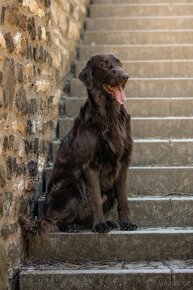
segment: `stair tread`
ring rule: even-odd
[[[177,60],[173,59],[175,60],[137,60],[131,61],[133,60],[124,61],[122,62],[123,66],[124,69],[129,72],[130,77],[134,78],[136,77],[140,78],[145,77],[155,78],[162,77],[181,77],[193,77],[193,60]],[[85,65],[85,61],[77,61],[75,65],[75,73],[78,78],[79,73],[83,68]]]
[[[193,226],[193,194],[176,194],[175,195],[155,196],[156,195],[148,196],[150,195],[144,196],[145,195],[137,196],[128,195],[129,213],[129,218],[133,221],[140,227],[146,228],[149,227],[189,227]],[[117,213],[117,202],[115,202],[115,205],[107,215],[105,215],[106,220],[118,220]],[[40,218],[43,216],[43,207],[45,199],[44,196],[38,200],[38,214]]]
[[[106,30],[101,31],[95,30],[89,31],[85,31],[84,34],[103,34],[105,33],[109,34],[120,33],[124,33],[122,34],[129,32],[138,33],[145,32],[143,33],[156,32],[154,33],[163,32],[184,32],[182,33],[188,32],[192,32],[193,30],[193,29],[155,29],[135,29],[121,30],[117,29],[112,31]]]
[[[193,81],[193,77],[186,77],[182,76],[178,77],[170,77],[172,76],[168,77],[136,77],[138,76],[134,77],[132,75],[129,79],[129,82],[125,85],[128,86],[128,84],[132,81],[148,81],[146,82],[151,81],[182,81],[186,80],[189,81]],[[79,85],[80,83],[82,87],[83,85],[78,78],[74,78],[73,77],[72,82],[77,82],[77,80]],[[85,89],[86,91],[86,88]]]
[[[105,29],[100,31],[95,30],[91,31],[85,31],[83,37],[84,43],[88,44],[92,43],[101,44],[119,44],[120,42],[124,44],[149,44],[153,43],[156,44],[163,43],[161,44],[177,43],[182,44],[180,43],[188,44],[186,43],[193,44],[193,29],[137,29],[119,30],[121,29],[105,30]]]
[[[126,3],[112,4],[106,3],[98,4],[100,3],[96,4],[94,3],[90,6],[93,7],[99,7],[103,6],[110,7],[108,6],[113,7],[122,7],[126,6],[133,7],[147,7],[151,6],[149,7],[159,6],[157,7],[162,6],[193,6],[193,3],[191,3],[183,2],[183,1],[179,3],[170,3],[166,1],[167,2],[160,3],[162,2],[158,3],[138,3],[140,4],[136,3]]]
[[[134,80],[145,81],[143,80],[147,81],[160,80],[167,80],[165,81],[170,80],[191,80],[192,82],[193,78],[193,77],[131,77],[130,79],[129,77],[129,82],[133,81],[132,80],[136,81]],[[78,78],[74,78],[71,80],[75,81],[79,81],[81,85],[81,83],[80,80]]]
[[[156,98],[154,97],[150,98],[146,97],[145,99],[145,97],[141,97],[137,98],[137,97],[134,98],[130,97],[126,97],[126,100],[137,101],[154,101],[161,100],[159,101],[164,100],[162,101],[169,100],[175,100],[179,101],[181,100],[192,101],[193,99],[193,97],[186,98],[184,97],[177,97],[179,98],[173,97],[160,97]],[[65,100],[69,101],[73,101],[72,102],[77,100],[78,101],[84,101],[88,98],[85,96],[81,97],[71,96],[73,97],[69,96],[66,96],[62,98],[65,102]]]
[[[192,47],[193,45],[193,44],[177,44],[179,43],[173,44],[119,44],[121,45],[115,44],[95,44],[97,45],[85,44],[84,43],[79,45],[79,48],[87,48],[98,47],[96,48],[105,47],[113,47],[118,48],[116,47],[120,48],[141,47],[147,47],[149,48],[154,47],[158,48],[156,47]]]
[[[186,98],[193,98],[193,78],[191,77],[153,77],[149,78],[145,77],[131,77],[128,82],[125,88],[125,92],[128,97],[136,98],[151,98],[151,97],[155,98],[155,91],[157,96],[157,97],[164,98],[172,97],[179,98],[185,97]],[[78,78],[74,78],[71,82],[71,96],[87,96],[87,92],[85,87]]]
[[[190,3],[193,1],[191,0],[163,0],[165,1],[157,0],[137,0],[137,3],[136,0],[105,0],[106,3],[111,4],[118,3],[116,4],[127,3],[136,3],[141,4],[145,3],[143,4],[150,3]],[[92,0],[92,3],[95,4],[103,4],[104,2],[104,0]]]
[[[156,166],[152,166],[148,165],[150,166],[131,166],[130,165],[129,170],[159,170],[157,169],[162,170],[184,170],[182,169],[187,170],[193,170],[193,166],[187,165],[189,166],[158,166],[154,165]],[[51,166],[47,167],[45,167],[44,170],[49,170],[49,171],[53,169],[53,167]],[[53,165],[51,162],[50,165]]]
[[[75,290],[73,289],[90,290],[106,290],[117,289],[124,290],[133,289],[137,290],[148,289],[156,289],[164,287],[166,289],[181,289],[192,290],[193,260],[171,260],[173,261],[155,262],[148,262],[144,261],[139,263],[132,263],[119,261],[114,263],[110,262],[103,265],[102,263],[93,263],[95,262],[73,264],[67,263],[61,263],[49,265],[41,265],[40,269],[34,266],[30,268],[23,268],[20,274],[21,284],[21,290],[31,289],[34,290],[42,290],[46,288],[57,290],[62,289]]]
[[[94,233],[90,230],[81,230],[80,232],[76,233],[57,232],[48,234],[50,235],[47,236],[52,239],[53,238],[58,238],[56,237],[64,238],[68,236],[71,237],[77,238],[81,236],[90,236],[94,237],[95,236],[98,240],[98,237],[103,238],[109,238],[119,236],[128,236],[132,235],[137,236],[143,234],[149,234],[147,235],[154,234],[162,234],[166,235],[175,234],[185,234],[183,233],[193,234],[193,227],[189,226],[191,227],[141,227],[134,231],[129,231],[113,230],[107,234],[98,234]]]
[[[168,139],[158,139],[154,138],[156,139],[134,139],[134,143],[168,143],[172,142],[181,143],[181,142],[188,143],[190,142],[191,144],[193,141],[193,139],[192,138],[188,138],[182,139],[184,138],[176,139],[172,139],[174,138]],[[52,143],[56,144],[60,144],[61,142],[61,140],[59,139],[55,140]]]
[[[120,30],[135,29],[133,30],[140,29],[155,29],[153,30],[162,29],[188,29],[193,28],[192,15],[188,16],[172,16],[174,17],[167,16],[165,17],[161,16],[156,16],[156,14],[154,17],[148,16],[150,17],[145,16],[123,17],[118,17],[114,16],[114,18],[110,17],[99,17],[87,18],[85,21],[86,31],[98,30],[100,31],[107,30],[111,31],[116,30],[118,26]]]
[[[188,142],[192,143],[193,141],[193,139],[192,138],[188,138],[182,139],[184,138],[176,139],[172,139],[174,138],[168,139],[158,139],[154,138],[156,139],[134,139],[134,142],[137,143],[152,143],[150,142],[154,143],[173,142],[179,143],[182,142],[188,143]],[[58,141],[59,143],[59,140]]]
[[[90,13],[91,17],[104,16],[104,17],[109,16],[113,17],[118,15],[120,16],[135,15],[133,16],[140,15],[148,15],[146,16],[153,15],[185,15],[190,15],[193,13],[192,8],[193,8],[193,4],[191,3],[169,3],[165,2],[167,3],[127,3],[111,4],[107,3],[103,4],[92,4],[90,7]]]
[[[137,98],[137,97],[134,98],[130,97],[125,98],[128,100],[129,100],[147,101],[148,100],[152,101],[159,100],[188,100],[186,101],[191,100],[193,100],[193,97],[186,98],[184,97],[177,97],[179,98],[173,97],[156,97],[158,98],[154,97],[150,98],[146,97],[145,99],[145,97],[141,97]],[[78,100],[84,101],[88,98],[85,96],[81,97],[71,96],[65,96],[62,98],[64,101],[67,100],[69,101]]]
[[[164,170],[171,170],[184,169],[188,169],[192,170],[193,168],[193,166],[187,165],[189,166],[130,166],[129,169],[132,170],[155,170],[159,169]],[[52,170],[53,167],[50,166],[48,167],[43,168],[46,170]]]
[[[192,112],[193,102],[193,97],[188,98],[184,97],[175,98],[171,97],[159,98],[148,98],[140,97],[142,98],[137,98],[127,97],[124,105],[126,109],[132,117],[165,117],[170,116],[177,117],[184,117],[193,116],[193,110]],[[72,117],[77,116],[81,108],[84,104],[87,98],[86,97],[70,97],[62,99],[62,105],[61,109],[64,113],[62,117]]]
[[[100,16],[98,17],[94,17],[94,16],[90,18],[90,17],[85,18],[85,21],[96,20],[98,20],[97,21],[105,18],[105,20],[112,19],[114,21],[121,19],[125,20],[126,19],[192,19],[193,17],[193,15],[187,15],[165,16],[156,15],[154,16],[131,16],[127,15],[129,16],[117,16],[113,17],[109,16],[105,17]],[[120,7],[120,4],[119,5]]]
[[[193,120],[193,116],[171,116],[155,117],[157,116],[153,117],[132,117],[131,115],[132,120]],[[65,120],[74,120],[74,117],[68,117],[64,116],[66,117],[61,117],[58,119]]]
[[[87,262],[80,262],[76,264],[76,262],[72,263],[68,262],[64,262],[36,263],[32,261],[30,267],[24,264],[22,267],[22,274],[33,274],[33,272],[49,273],[51,270],[53,274],[59,272],[65,274],[69,274],[73,272],[80,273],[97,273],[104,272],[108,273],[112,272],[117,273],[122,272],[129,273],[138,272],[142,273],[147,271],[151,273],[152,272],[161,273],[168,270],[177,271],[181,270],[186,271],[191,271],[193,274],[193,260],[182,261],[180,260],[171,260],[173,261],[155,262],[150,262],[146,261],[140,262],[134,262],[130,263],[125,261],[109,262],[111,261],[105,262],[106,261],[96,262],[91,261]]]
[[[122,63],[123,65],[129,63],[129,64],[134,63],[184,63],[182,62],[187,63],[193,63],[193,59],[162,59],[164,60],[160,59],[162,60],[126,60],[122,61]],[[83,64],[81,65],[85,64],[85,61],[78,60],[74,63],[79,64]],[[184,77],[179,77],[182,78]],[[174,78],[173,76],[172,78]]]
[[[79,260],[91,260],[95,261],[108,260],[127,260],[131,262],[138,262],[146,260],[151,261],[159,260],[160,261],[175,259],[183,260],[192,258],[193,242],[193,227],[167,227],[148,227],[139,228],[135,231],[119,231],[121,230],[112,231],[107,234],[97,234],[92,232],[92,230],[82,230],[78,233],[70,233],[58,232],[49,234],[46,240],[42,241],[35,239],[30,240],[29,247],[30,251],[28,256],[35,258],[46,260],[66,260],[70,261]]]
[[[190,195],[177,195],[159,196],[154,195],[134,196],[128,196],[128,201],[137,201],[141,202],[150,201],[160,201],[171,200],[184,201],[182,200],[189,201],[189,200],[192,201],[193,199],[193,193],[188,194]],[[45,200],[45,197],[41,197],[38,199],[42,201]]]

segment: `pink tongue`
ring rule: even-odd
[[[113,90],[116,100],[121,104],[123,104],[126,100],[126,96],[124,92],[124,91],[121,86],[119,87],[113,88]]]

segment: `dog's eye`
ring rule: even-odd
[[[122,63],[120,62],[119,63],[119,64],[122,68]]]
[[[105,62],[101,64],[101,68],[107,68],[108,66],[109,65]]]

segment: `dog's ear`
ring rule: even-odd
[[[93,85],[93,74],[92,76],[93,70],[93,65],[91,60],[89,60],[86,65],[79,74],[79,78],[84,84],[88,89],[92,89]]]

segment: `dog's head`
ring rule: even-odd
[[[122,69],[122,65],[119,59],[115,56],[111,54],[98,54],[91,57],[79,75],[79,79],[84,83],[88,90],[92,90],[92,88],[100,89],[105,93],[112,96],[121,104],[123,104],[126,98],[124,90],[125,85],[128,79],[128,74]]]

